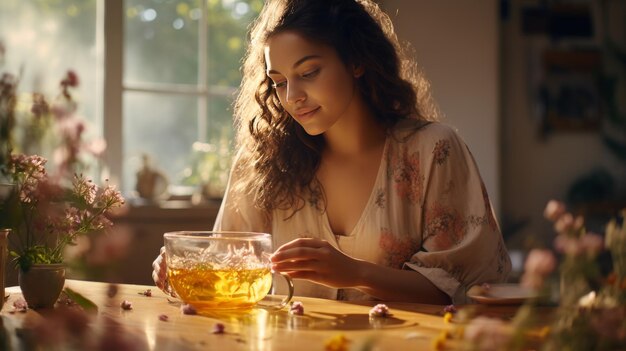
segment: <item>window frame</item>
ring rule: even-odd
[[[113,184],[117,184],[120,189],[127,190],[132,188],[132,184],[123,184],[124,144],[123,136],[124,114],[124,95],[128,92],[138,92],[151,94],[174,95],[197,97],[197,140],[201,142],[207,142],[207,132],[210,119],[208,112],[208,102],[214,98],[228,98],[233,96],[237,89],[232,87],[212,86],[208,84],[208,6],[206,0],[201,0],[201,15],[198,28],[198,79],[196,84],[183,84],[124,82],[124,0],[97,0],[96,46],[98,51],[102,55],[97,55],[100,61],[97,65],[97,81],[102,82],[101,92],[97,95],[102,98],[96,109],[101,115],[96,117],[102,127],[102,134],[107,143],[107,148],[103,156],[107,169],[100,170]]]

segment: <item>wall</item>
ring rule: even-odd
[[[521,7],[533,3],[521,0],[512,0],[509,19],[502,24],[502,56],[503,74],[502,113],[502,211],[510,221],[528,221],[527,225],[517,233],[508,246],[520,246],[525,247],[542,243],[550,245],[554,236],[550,223],[541,216],[547,200],[554,199],[564,200],[571,184],[581,176],[586,174],[596,167],[604,167],[612,173],[616,180],[623,179],[626,174],[618,162],[604,145],[598,131],[566,132],[555,132],[543,140],[538,135],[538,122],[531,108],[532,104],[529,87],[533,74],[531,64],[536,48],[546,44],[541,39],[523,35],[521,28]],[[622,33],[622,43],[624,39],[624,1],[621,9],[610,12],[622,18],[611,22],[623,24],[616,30]]]
[[[499,69],[498,8],[496,0],[459,1],[455,0],[382,0],[380,5],[392,17],[399,39],[410,42],[415,50],[416,58],[431,83],[434,96],[445,116],[444,121],[457,129],[470,148],[478,164],[497,215],[500,216],[501,196],[500,192],[499,117]]]

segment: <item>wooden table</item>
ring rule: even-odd
[[[117,327],[116,331],[135,341],[139,349],[156,350],[186,350],[205,349],[228,350],[324,350],[327,341],[342,334],[349,342],[349,348],[361,350],[368,344],[374,344],[379,350],[432,350],[432,341],[445,329],[451,327],[443,321],[443,306],[386,302],[393,316],[371,322],[367,313],[377,302],[349,302],[299,297],[295,297],[293,301],[301,301],[304,306],[305,316],[290,316],[287,308],[279,311],[270,311],[258,308],[250,311],[237,313],[216,313],[206,316],[182,314],[180,310],[180,304],[169,302],[166,295],[153,286],[119,284],[118,294],[111,298],[107,296],[108,284],[98,282],[67,280],[66,286],[84,295],[97,304],[99,309],[97,315],[90,324],[97,328],[112,320]],[[10,295],[1,312],[6,329],[19,328],[26,320],[46,317],[46,311],[35,311],[29,310],[25,313],[10,313],[14,310],[13,302],[22,297],[18,286],[6,289]],[[516,307],[494,307],[485,311],[507,318],[513,315]],[[224,323],[226,334],[216,334],[212,332],[217,323]],[[132,302],[133,310],[123,310],[119,304],[124,300]],[[146,289],[151,289],[152,297],[141,295]],[[20,340],[12,334],[11,339],[15,345]],[[160,319],[161,315],[167,315],[167,322]],[[449,346],[453,348],[458,341],[453,341]]]

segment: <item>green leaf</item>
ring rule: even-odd
[[[66,293],[68,297],[82,307],[85,311],[90,312],[97,312],[98,308],[96,304],[92,301],[81,294],[67,287],[65,287],[63,291]]]

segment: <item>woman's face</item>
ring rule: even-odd
[[[294,32],[286,31],[274,35],[269,38],[265,47],[265,58],[267,74],[272,80],[277,95],[283,107],[305,130],[309,135],[318,135],[325,132],[344,116],[352,112],[357,99],[353,98],[357,91],[354,70],[346,66],[332,47],[311,41]]]

